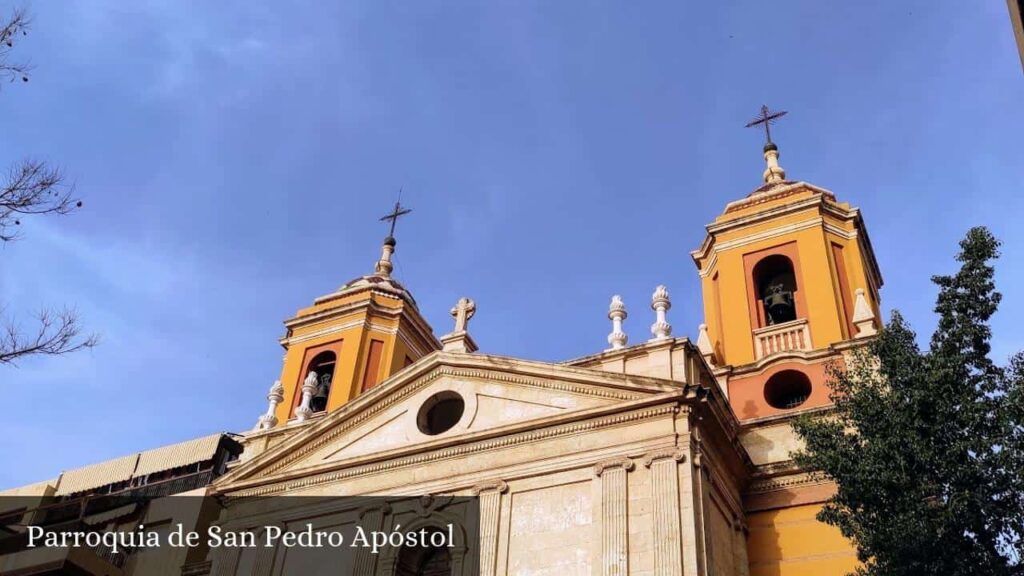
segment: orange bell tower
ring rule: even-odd
[[[381,258],[376,262],[374,273],[353,279],[331,293],[315,299],[312,306],[299,310],[295,316],[285,321],[286,333],[280,340],[285,353],[281,376],[268,395],[270,405],[258,424],[258,429],[267,429],[313,418],[336,409],[416,360],[442,347],[430,326],[421,315],[410,292],[391,276],[393,268],[392,257],[397,243],[393,235],[396,219],[409,211],[396,203],[395,210],[381,220],[391,220],[391,231],[383,242]]]
[[[882,280],[860,210],[837,200],[833,192],[809,183],[787,180],[778,162],[778,147],[769,140],[764,149],[764,184],[742,199],[732,202],[708,227],[702,246],[691,254],[701,277],[705,318],[698,338],[701,350],[723,379],[732,405],[741,420],[788,413],[794,409],[824,406],[828,401],[823,379],[824,362],[835,357],[843,344],[875,333]],[[775,374],[788,370],[795,381],[786,385],[766,385]]]
[[[815,516],[834,491],[834,485],[795,467],[789,455],[800,446],[789,421],[797,414],[826,410],[830,404],[826,367],[833,361],[843,366],[851,349],[861,345],[879,328],[879,291],[882,280],[860,210],[837,200],[833,192],[806,182],[788,180],[779,162],[779,151],[766,128],[781,115],[762,108],[762,115],[749,125],[766,126],[764,183],[744,198],[731,202],[709,226],[701,247],[691,253],[701,277],[705,323],[700,326],[698,347],[712,368],[742,426],[741,439],[756,469],[743,498],[748,527],[748,554],[751,574],[837,574],[850,572],[857,565],[855,551],[836,529],[816,521]]]

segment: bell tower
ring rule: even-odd
[[[819,407],[828,403],[824,364],[839,353],[844,344],[875,333],[881,277],[859,209],[837,200],[833,192],[806,182],[787,180],[785,171],[779,164],[779,150],[769,135],[764,150],[765,167],[763,184],[746,197],[728,204],[722,214],[706,227],[707,234],[700,248],[691,253],[701,278],[705,316],[698,342],[703,354],[721,376],[735,411],[741,420],[784,414],[799,409]],[[765,107],[754,125],[774,120]]]
[[[308,420],[336,409],[418,359],[442,347],[430,326],[421,315],[410,292],[392,277],[392,257],[397,243],[393,234],[397,219],[410,211],[396,202],[394,210],[380,220],[390,221],[390,232],[383,242],[381,255],[372,273],[349,281],[333,292],[315,299],[313,305],[302,309],[285,322],[286,334],[279,340],[285,352],[281,377],[270,390],[268,411],[259,420],[258,429],[268,429],[294,422]]]
[[[850,573],[857,565],[855,551],[836,529],[816,521],[816,515],[835,489],[833,484],[796,467],[789,455],[800,446],[790,422],[794,415],[826,409],[830,405],[827,366],[833,362],[844,366],[852,349],[865,343],[879,328],[879,290],[883,283],[860,210],[837,200],[833,192],[806,182],[788,180],[779,162],[779,147],[771,141],[770,123],[783,115],[762,108],[761,115],[747,126],[765,126],[763,184],[745,197],[730,203],[709,226],[701,247],[691,253],[701,278],[705,321],[700,327],[698,347],[711,366],[741,424],[740,438],[755,468],[743,494],[750,572],[777,571],[783,558],[794,574]]]

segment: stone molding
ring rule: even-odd
[[[412,455],[378,463],[349,467],[339,470],[310,475],[263,486],[229,491],[234,496],[262,496],[316,486],[353,477],[383,472],[409,465],[420,465],[424,463],[459,456],[463,456],[497,448],[512,446],[613,426],[628,422],[645,419],[675,412],[675,405],[670,405],[615,415],[610,417],[548,428],[491,439],[421,454]]]
[[[438,378],[445,376],[485,381],[509,383],[614,400],[636,400],[644,397],[644,394],[624,392],[602,389],[597,386],[589,386],[521,377],[490,371],[442,367],[428,373],[408,385],[394,391],[362,411],[357,412],[341,424],[291,452],[265,469],[265,474],[272,474],[324,446],[379,413],[419,391]]]

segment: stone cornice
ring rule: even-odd
[[[554,426],[549,426],[515,434],[500,431],[492,436],[474,442],[456,438],[452,445],[439,448],[421,447],[404,456],[399,455],[383,458],[373,455],[332,463],[329,470],[299,470],[279,477],[259,478],[252,482],[241,482],[217,486],[215,491],[233,497],[267,496],[320,485],[354,477],[380,473],[408,466],[420,466],[424,464],[449,458],[465,456],[489,450],[539,441],[661,416],[674,413],[676,408],[675,404],[663,404],[647,408]]]
[[[589,364],[622,358],[635,355],[639,353],[655,351],[664,348],[674,349],[678,346],[686,349],[687,354],[700,354],[687,337],[681,336],[663,340],[647,341],[617,349],[611,349],[588,355],[557,362],[563,366],[584,366]]]
[[[299,336],[290,336],[295,329],[331,320],[364,311],[366,315],[362,320],[369,330],[372,323],[370,316],[394,318],[401,322],[402,318],[409,322],[412,330],[427,347],[433,350],[439,350],[441,346],[440,342],[433,333],[432,328],[420,315],[416,308],[405,305],[393,308],[381,305],[369,298],[305,315],[294,317],[283,322],[289,333],[278,341],[284,346],[350,328],[359,325],[359,320],[335,327],[329,327],[311,334]],[[401,301],[397,296],[384,292],[372,291],[376,294]],[[393,331],[398,329],[376,325]]]
[[[811,197],[758,212],[706,225],[707,233],[699,248],[691,252],[691,256],[698,270],[706,271],[712,268],[710,260],[702,268],[701,261],[715,258],[718,251],[734,246],[728,245],[739,241],[733,240],[720,247],[715,245],[716,236],[724,232],[763,222],[772,219],[806,210],[810,208],[818,208],[820,214],[824,214],[845,221],[853,221],[854,231],[845,230],[825,222],[830,231],[848,239],[857,237],[857,230],[863,229],[863,223],[858,208],[849,208],[837,202],[832,192],[805,182],[796,182],[771,192],[759,195],[756,202],[750,202],[753,197],[730,203],[726,209],[726,214],[740,206],[747,207],[777,199],[806,190],[814,193]],[[759,240],[772,236],[770,230],[754,236]]]

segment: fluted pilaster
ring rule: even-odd
[[[597,464],[594,469],[595,475],[600,479],[602,504],[601,531],[601,568],[600,573],[604,576],[627,576],[628,572],[627,473],[634,468],[634,463],[629,458],[621,458]]]
[[[266,542],[267,533],[270,529],[269,525],[259,530],[258,539],[260,546],[256,548],[255,557],[251,574],[254,576],[270,576],[273,568],[277,546],[263,546],[262,543]],[[285,523],[275,523],[274,526],[281,529],[286,529]]]
[[[359,512],[359,524],[366,532],[383,530],[384,525],[384,518],[391,510],[388,504],[383,502],[362,508]],[[364,546],[357,549],[353,564],[352,576],[370,576],[374,575],[378,554],[371,554],[371,549]]]
[[[685,453],[677,448],[651,453],[645,457],[644,464],[650,471],[654,536],[654,576],[681,576],[683,575],[678,463],[685,460]]]
[[[500,514],[501,495],[508,491],[508,484],[499,480],[480,484],[474,487],[473,493],[479,497],[480,517],[480,576],[494,576],[496,572],[496,563]]]

